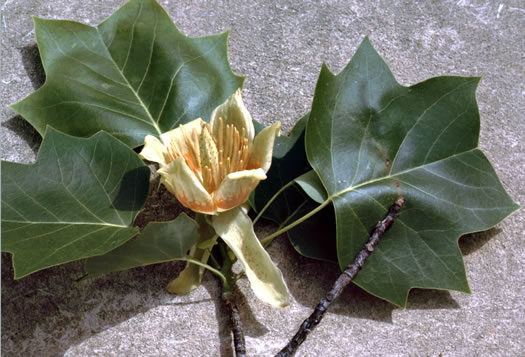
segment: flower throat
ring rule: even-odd
[[[214,192],[218,187],[224,178],[230,173],[245,170],[248,165],[250,155],[249,150],[248,139],[246,136],[246,129],[242,128],[241,132],[232,124],[225,124],[221,117],[218,120],[218,129],[214,136],[209,124],[203,122],[200,134],[194,128],[189,134],[182,124],[180,126],[188,152],[183,152],[176,141],[172,139],[167,149],[169,160],[172,161],[180,157],[184,158],[187,164],[209,193]]]

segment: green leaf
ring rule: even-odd
[[[197,240],[198,236],[197,231],[198,227],[195,221],[182,212],[176,219],[168,222],[150,222],[142,232],[134,239],[129,241],[104,255],[93,257],[87,260],[85,266],[85,270],[89,277],[94,277],[111,272],[120,271],[152,264],[180,259],[185,257],[188,251]]]
[[[308,195],[312,199],[316,202],[322,204],[327,198],[327,194],[319,177],[314,170],[311,170],[296,178],[295,181]]]
[[[477,147],[480,124],[475,92],[479,79],[467,77],[436,77],[410,87],[400,86],[382,59],[366,38],[349,64],[336,76],[323,66],[316,88],[310,117],[307,124],[305,141],[308,160],[319,176],[335,209],[338,263],[342,269],[349,264],[368,238],[377,221],[383,218],[390,206],[400,194],[408,200],[398,220],[386,234],[354,282],[369,292],[398,305],[405,305],[408,292],[412,287],[446,289],[469,292],[464,266],[457,242],[462,234],[488,229],[498,223],[518,207],[506,193],[489,162]]]
[[[197,233],[198,237],[195,243],[191,248],[188,254],[189,258],[200,262],[204,264],[207,264],[213,248],[217,242],[218,236],[213,228],[206,220],[206,216],[203,214],[196,214],[195,221],[198,226]],[[205,269],[203,266],[192,263],[188,261],[182,272],[173,280],[168,284],[167,289],[170,293],[181,295],[186,294],[200,286]]]
[[[148,193],[150,171],[132,150],[118,140],[103,132],[86,139],[71,137],[49,128],[44,137],[35,165],[26,165],[2,161],[2,167],[2,250],[13,254],[15,278],[20,278],[38,270],[76,260],[106,253],[133,237],[139,229],[130,226],[144,203]]]
[[[304,145],[304,132],[308,118],[308,113],[298,121],[292,130],[289,136],[280,136],[275,138],[274,148],[271,167],[267,174],[267,179],[260,182],[256,189],[250,197],[250,204],[256,211],[260,211],[276,192],[284,186],[302,174],[312,169],[307,160]],[[298,205],[304,202],[304,197],[301,193],[294,189],[288,189],[281,193],[277,198],[264,213],[262,217],[281,223],[294,212]],[[255,122],[256,132],[260,125]]]
[[[89,136],[101,130],[105,130],[132,147],[143,145],[145,135],[150,134],[156,136],[199,117],[207,121],[213,109],[222,103],[238,88],[242,86],[243,78],[233,74],[227,58],[227,33],[206,37],[190,38],[180,33],[162,7],[153,0],[131,0],[97,27],[93,27],[75,22],[34,18],[37,42],[47,78],[43,87],[12,107],[36,128],[42,135],[47,125],[74,136]]]
[[[316,203],[306,196],[304,192],[319,203],[323,202],[327,196],[326,192],[316,173],[311,168],[307,161],[304,143],[305,128],[309,115],[308,113],[296,123],[289,136],[281,136],[276,138],[271,167],[267,174],[267,179],[260,182],[250,198],[250,204],[258,213],[276,193],[284,186],[291,182],[297,183],[282,192],[273,202],[263,214],[262,217],[269,219],[283,226],[300,218],[317,207]],[[333,211],[329,206],[314,216],[286,232],[291,243],[298,252],[304,256],[329,261],[337,261],[335,238],[335,225],[326,225],[326,222],[334,222]],[[254,121],[256,132],[262,130],[263,126]]]
[[[306,257],[337,263],[336,236],[334,209],[329,205],[313,216],[291,229],[287,232],[289,240],[298,253]],[[304,201],[296,207],[295,211],[291,214],[285,223],[291,223],[299,219],[319,206],[316,202],[305,196]]]

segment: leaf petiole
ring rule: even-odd
[[[285,190],[294,184],[295,184],[295,179],[289,182],[278,190],[260,211],[253,221],[254,226],[255,224],[259,219],[265,211],[280,194]]]
[[[220,271],[207,264],[189,257],[185,257],[181,259],[180,260],[195,264],[205,268],[209,270],[218,276],[222,280],[224,284],[228,284],[227,279],[224,274]]]
[[[320,211],[330,203],[331,203],[332,197],[328,197],[323,203],[311,211],[300,218],[282,228],[271,234],[265,237],[261,240],[261,244],[265,246],[271,242],[275,238],[281,234],[284,233],[294,227],[303,222],[312,216]]]

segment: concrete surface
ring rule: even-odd
[[[266,123],[282,120],[286,131],[309,109],[317,77],[323,60],[337,73],[351,57],[364,35],[368,35],[402,84],[409,85],[433,76],[449,74],[483,76],[477,95],[481,114],[481,147],[489,158],[511,196],[521,204],[525,203],[524,133],[525,91],[525,5],[522,0],[386,1],[161,1],[182,32],[188,35],[206,35],[230,29],[229,50],[232,66],[236,72],[246,76],[244,98],[254,117]],[[2,356],[229,356],[232,350],[223,309],[218,301],[218,282],[207,273],[202,287],[185,297],[172,297],[163,288],[180,268],[179,263],[168,264],[114,274],[94,281],[74,282],[81,274],[81,266],[76,263],[39,272],[19,281],[12,281],[8,258],[4,255],[2,265]],[[348,289],[299,351],[300,356],[394,355],[451,356],[500,355],[515,356],[525,354],[525,272],[524,213],[520,210],[490,231],[462,238],[460,242],[473,295],[452,292],[415,290],[411,292],[407,309],[398,309],[353,287]],[[37,59],[31,15],[74,20],[95,25],[115,11],[124,0],[88,1],[7,0],[2,7],[2,144],[2,159],[23,162],[31,162],[40,139],[33,129],[3,105],[19,101],[43,83],[43,75]],[[332,266],[300,257],[282,238],[271,246],[270,253],[284,273],[292,294],[292,305],[280,312],[258,303],[245,281],[241,281],[241,290],[245,298],[240,307],[246,327],[248,355],[274,355],[292,335],[337,274]]]

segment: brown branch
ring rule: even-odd
[[[232,292],[223,292],[222,297],[229,315],[232,326],[235,353],[236,357],[246,357],[246,346],[242,323],[239,311],[234,301]]]
[[[330,304],[337,299],[347,285],[349,285],[362,268],[365,262],[379,242],[380,238],[385,232],[394,222],[405,201],[404,197],[399,197],[390,208],[386,216],[382,221],[378,222],[373,232],[365,246],[357,255],[352,263],[346,267],[337,279],[328,293],[321,300],[309,318],[304,321],[295,335],[290,341],[275,357],[288,357],[292,356],[300,345],[304,342],[308,335],[313,329],[320,322],[324,315]]]

